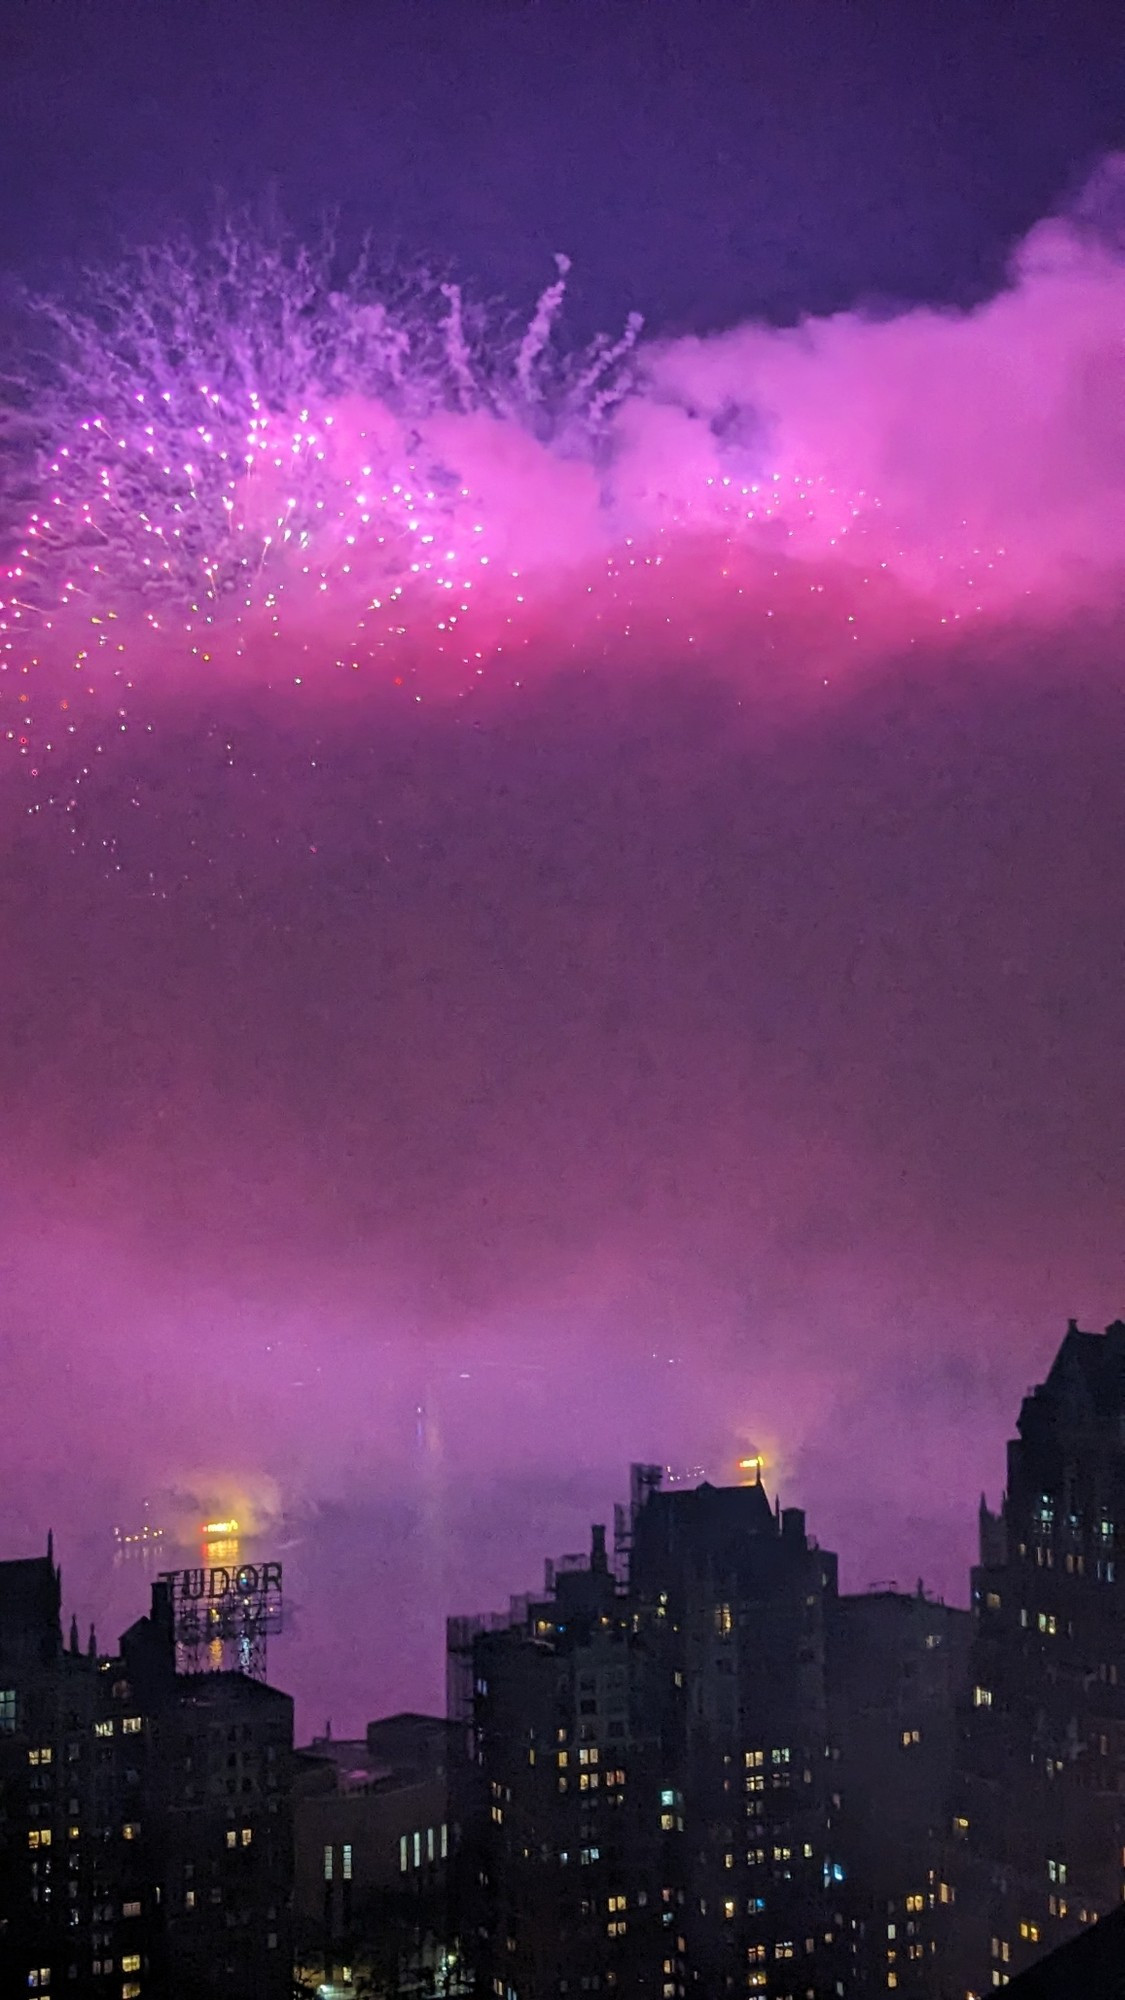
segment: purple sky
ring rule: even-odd
[[[1102,183],[1096,238],[1037,216],[1071,200],[1094,151],[1122,141],[1102,104],[1101,15],[1085,7],[1044,28],[1044,46],[971,44],[969,74],[944,101],[941,50],[919,25],[916,108],[947,132],[932,174],[891,81],[898,44],[888,13],[861,8],[802,96],[779,38],[741,26],[742,87],[719,87],[722,22],[757,11],[708,6],[682,77],[669,56],[684,9],[653,7],[667,38],[636,49],[626,169],[603,136],[601,208],[566,190],[545,136],[529,178],[519,172],[559,31],[557,9],[480,7],[480,77],[503,61],[513,100],[454,178],[455,138],[434,136],[466,57],[435,40],[412,99],[392,79],[414,73],[392,35],[377,96],[380,130],[363,154],[346,81],[357,52],[337,33],[313,51],[306,121],[288,180],[275,155],[278,108],[291,100],[300,38],[286,24],[261,125],[223,137],[247,76],[223,71],[183,193],[281,175],[281,198],[358,208],[376,175],[397,229],[525,301],[551,250],[574,251],[577,313],[616,326],[633,305],[653,314],[646,376],[614,436],[614,514],[550,453],[513,469],[511,437],[456,432],[490,531],[531,575],[519,687],[493,672],[475,706],[432,664],[412,712],[385,684],[308,708],[276,674],[259,633],[243,664],[200,696],[137,629],[151,739],[107,758],[83,794],[80,836],[34,797],[17,759],[0,766],[0,1338],[19,1414],[1,1489],[4,1554],[37,1548],[52,1522],[70,1603],[97,1612],[113,1525],[151,1492],[252,1507],[287,1550],[295,1618],[272,1669],[297,1690],[302,1728],[440,1700],[445,1612],[489,1608],[606,1515],[634,1457],[702,1463],[724,1477],[746,1449],[841,1556],[848,1586],[890,1577],[961,1595],[982,1485],[996,1494],[1003,1440],[1072,1312],[1101,1325],[1122,1310],[1122,896],[1125,889],[1119,523],[1125,453],[1113,182]],[[69,257],[61,195],[92,145],[100,191],[92,226],[126,221],[164,94],[185,128],[208,50],[168,42],[182,103],[156,60],[155,29],[138,27],[124,65],[151,67],[151,98],[118,131],[57,42],[30,41],[9,92],[32,144],[35,82],[55,77],[73,114],[3,253],[12,276]],[[844,556],[817,518],[774,542],[738,546],[705,510],[670,532],[661,508],[702,509],[718,410],[764,411],[768,451],[882,504]],[[601,621],[581,602],[627,529],[669,562]],[[1017,78],[1024,124],[1003,106],[994,176],[977,189],[984,111]],[[866,84],[861,150],[829,57]],[[1041,121],[1049,68],[1073,30],[1082,45]],[[144,1607],[141,1582],[115,1581],[111,1625]],[[587,56],[591,132],[611,48]],[[754,321],[836,310],[797,337]],[[893,315],[844,311],[875,291],[909,302]],[[140,233],[161,221],[172,183],[148,191]],[[909,301],[956,301],[969,317],[932,316]]]

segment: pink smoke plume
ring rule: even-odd
[[[188,705],[249,684],[323,714],[339,689],[420,702],[508,690],[566,668],[649,669],[700,662],[747,685],[840,683],[882,657],[979,621],[1045,621],[1119,601],[1125,450],[1122,338],[1125,267],[1109,226],[1123,170],[1111,162],[1076,213],[1041,224],[1014,253],[1006,288],[967,314],[920,309],[640,343],[639,324],[572,356],[559,347],[567,260],[523,329],[497,328],[450,284],[401,303],[379,295],[365,269],[335,284],[331,249],[284,251],[229,233],[202,255],[177,247],[136,257],[83,314],[51,308],[59,355],[52,385],[34,406],[51,435],[0,608],[1,726],[44,796],[73,808],[94,754],[156,724],[168,696]]]

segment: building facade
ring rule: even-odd
[[[835,1558],[810,1541],[800,1511],[772,1509],[762,1486],[662,1491],[653,1468],[638,1468],[616,1574],[607,1560],[604,1531],[595,1528],[590,1559],[549,1570],[547,1591],[504,1625],[483,1621],[473,1640],[473,1741],[482,1798],[475,1834],[480,1894],[476,1932],[482,1991],[502,2000],[536,2000],[591,1993],[670,2000],[752,1994],[771,2000],[832,2000],[857,1993],[841,1846],[841,1793],[833,1750],[827,1676],[829,1636],[837,1589]]]
[[[678,1700],[673,1783],[684,1814],[683,1870],[686,1990],[712,1996],[757,1992],[773,2000],[805,2000],[850,1992],[851,1947],[843,1890],[845,1872],[840,1843],[840,1790],[833,1755],[827,1679],[827,1647],[837,1592],[837,1560],[808,1537],[801,1510],[771,1508],[760,1479],[755,1485],[665,1492],[651,1485],[633,1517],[629,1563],[629,1589],[654,1627]]]
[[[294,1811],[295,1845],[294,1915],[299,1965],[325,1984],[359,1973],[399,1994],[453,1994],[465,1991],[456,1895],[459,1842],[456,1796],[464,1731],[445,1719],[406,1712],[371,1723],[363,1739],[342,1741],[326,1734],[298,1753]]]
[[[900,2000],[931,2000],[935,1976],[935,1883],[945,1842],[953,1773],[957,1715],[966,1676],[971,1628],[970,1613],[930,1599],[920,1587],[914,1595],[883,1589],[838,1598],[831,1620],[828,1669],[832,1737],[840,1797],[839,1846],[845,1869],[845,1905],[852,1929],[858,1990],[876,2000],[886,1993]]]
[[[250,2000],[289,2000],[292,1969],[290,1902],[292,1706],[287,1696],[236,1674],[177,1676],[170,1604],[164,1586],[154,1585],[152,1614],[129,1629],[116,1656],[99,1655],[93,1637],[83,1652],[75,1631],[64,1648],[60,1623],[61,1581],[51,1553],[44,1559],[0,1564],[0,1993],[88,1994],[92,2000],[203,2000],[236,1992]]]
[[[475,1950],[478,1991],[523,2000],[523,1996],[607,1992],[621,1997],[683,1992],[681,1909],[676,1896],[678,1815],[665,1770],[662,1737],[665,1678],[633,1608],[620,1597],[607,1562],[604,1530],[596,1529],[589,1563],[568,1559],[539,1600],[529,1601],[523,1623],[480,1632],[473,1647],[476,1819],[468,1821],[467,1865],[475,1874]]]
[[[973,1630],[970,1671],[960,1719],[958,1769],[941,1897],[947,1904],[940,1993],[952,2000],[990,1993],[1121,1901],[1125,1876],[1125,1324],[1116,1321],[1101,1336],[1082,1331],[1072,1321],[1046,1380],[1025,1398],[1008,1456],[1007,1490],[997,1514],[981,1505],[979,1564],[973,1574]]]

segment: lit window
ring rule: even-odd
[[[122,1722],[122,1733],[127,1734],[141,1733],[143,1726],[142,1718],[138,1716],[126,1716]]]
[[[125,1822],[122,1827],[122,1835],[125,1840],[130,1841],[138,1839],[141,1831],[139,1823],[135,1822]]]
[[[140,1954],[133,1953],[122,1957],[121,1968],[123,1972],[138,1972],[141,1968]]]
[[[139,2000],[142,1990],[140,1982],[131,1980],[123,1983],[121,1991],[123,2000]]]
[[[416,1831],[413,1835],[413,1864],[416,1869],[421,1866],[421,1831]],[[494,1809],[495,1812],[500,1809]]]
[[[735,1903],[733,1899],[726,1899],[724,1902],[724,1917],[728,1920],[732,1920],[735,1915]]]
[[[331,1881],[333,1877],[333,1849],[331,1845],[325,1845],[323,1852],[323,1873],[325,1881]],[[405,1857],[402,1864],[405,1868]],[[405,1848],[405,1839],[402,1844]]]
[[[29,1848],[34,1849],[44,1847],[49,1847],[52,1843],[52,1833],[49,1828],[33,1829],[28,1833],[28,1842]]]
[[[440,1846],[440,1852],[442,1860],[448,1857],[448,1825],[443,1823],[441,1827]]]
[[[352,1845],[344,1842],[342,1850],[342,1873],[344,1881],[350,1881],[352,1877]]]
[[[15,1731],[17,1724],[16,1693],[15,1689],[6,1689],[0,1688],[0,1733],[10,1733]]]
[[[408,1839],[407,1835],[401,1835],[399,1843],[399,1856],[400,1872],[406,1872],[408,1867]],[[331,1849],[325,1851],[330,1855]]]
[[[978,1685],[973,1688],[973,1704],[975,1708],[991,1707],[993,1699],[992,1691],[985,1687]]]
[[[94,1733],[96,1737],[103,1738],[113,1737],[114,1731],[114,1723],[112,1718],[94,1723]]]
[[[226,1845],[228,1849],[233,1849],[237,1846],[238,1840],[237,1831],[233,1828],[226,1829]]]
[[[122,1914],[124,1918],[136,1917],[141,1914],[141,1905],[140,1901],[128,1901],[123,1904]]]
[[[68,1827],[68,1838],[73,1841],[79,1839],[81,1830],[79,1824],[70,1824]]]
[[[196,1906],[196,1894],[194,1890],[187,1890],[185,1893],[185,1909],[192,1912]]]
[[[435,1834],[433,1826],[427,1828],[426,1833],[426,1857],[428,1862],[432,1863],[435,1858]]]

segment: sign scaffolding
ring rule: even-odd
[[[234,1670],[264,1681],[266,1674],[268,1637],[283,1630],[282,1565],[270,1561],[229,1567],[192,1568],[163,1572],[160,1579],[168,1586],[178,1672],[192,1673]]]

